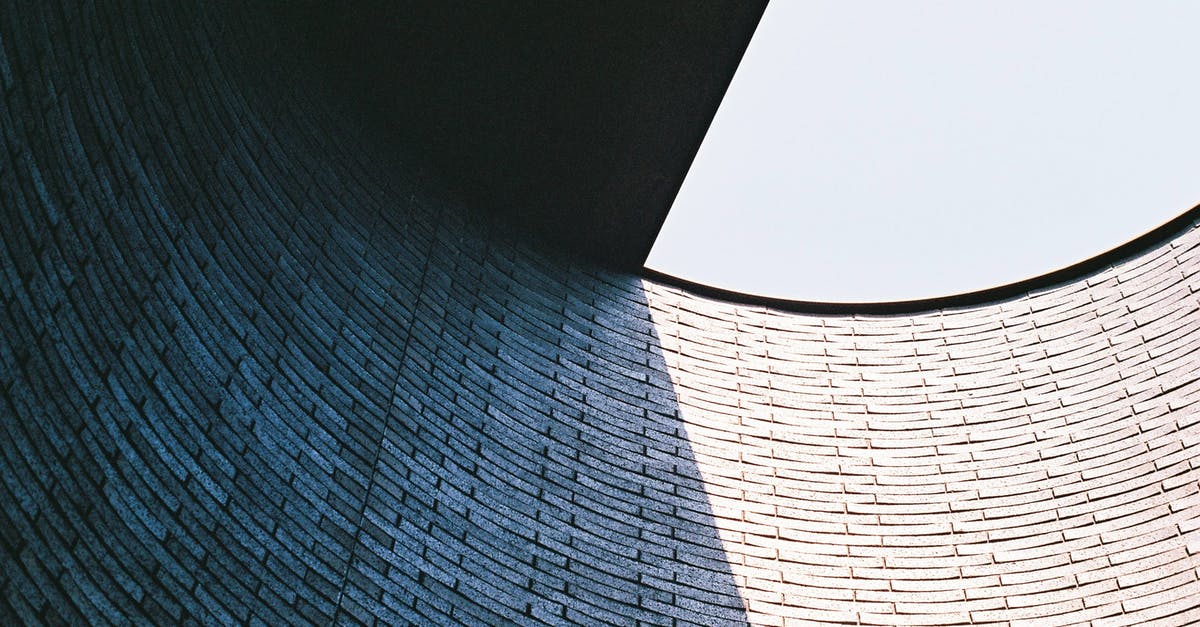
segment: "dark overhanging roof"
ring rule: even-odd
[[[300,9],[290,5],[282,15],[298,19],[303,40],[296,45],[313,55],[310,67],[363,114],[380,138],[397,143],[404,153],[418,155],[474,208],[531,230],[560,247],[626,271],[640,270],[767,3],[761,0],[474,3],[457,0],[361,1],[350,3],[323,3],[313,0]]]

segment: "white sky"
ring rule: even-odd
[[[772,0],[647,261],[649,267],[687,279],[739,291],[806,300],[852,302],[914,299],[981,289],[1048,272],[1119,245],[1200,203],[1200,37],[1200,1],[1006,0],[937,1],[925,0]]]

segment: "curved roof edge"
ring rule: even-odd
[[[1200,220],[1200,205],[1196,205],[1178,216],[1155,228],[1120,245],[1074,264],[1033,277],[989,288],[956,294],[922,299],[876,302],[829,302],[786,299],[739,292],[695,282],[645,267],[641,271],[643,277],[661,283],[714,299],[737,304],[763,306],[779,310],[801,313],[852,315],[898,315],[980,305],[1018,298],[1031,292],[1078,280],[1133,258],[1167,242],[1191,228]]]

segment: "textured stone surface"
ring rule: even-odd
[[[48,3],[0,13],[0,506],[0,622],[412,623],[823,624],[1188,624],[1200,614],[1197,459],[1198,232],[1193,230],[1101,273],[1005,302],[905,316],[812,316],[721,302],[552,256],[459,206],[412,156],[384,152],[303,78],[262,14],[230,5]]]

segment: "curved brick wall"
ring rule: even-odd
[[[648,286],[648,298],[682,413],[740,593],[754,624],[996,624],[1182,625],[1200,622],[1200,471],[1200,231],[1191,226],[1174,240],[1098,274],[1005,302],[921,314],[888,316],[813,316],[714,301],[661,285]]]
[[[216,5],[184,10],[181,3],[108,3],[78,11],[65,4],[1,12],[4,139],[0,380],[1,623],[118,620],[176,622],[497,624],[507,622],[726,622],[743,620],[742,609],[675,406],[638,278],[594,273],[533,251],[442,197],[415,165],[377,153],[287,65],[288,56],[258,13]]]
[[[812,316],[726,303],[562,259],[461,208],[417,162],[375,144],[302,72],[268,13],[234,7],[50,3],[0,12],[0,262],[0,618],[5,622],[501,623],[1040,624],[1184,624],[1198,620],[1196,451],[1198,230],[1093,276],[1001,303],[899,317]]]

